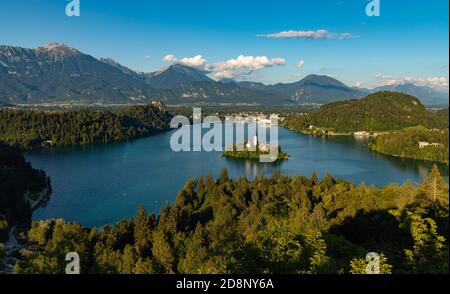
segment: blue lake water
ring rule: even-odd
[[[144,204],[147,210],[157,213],[162,206],[175,200],[176,194],[188,179],[210,174],[218,178],[222,167],[227,167],[231,178],[244,176],[250,179],[259,174],[271,175],[278,168],[282,174],[309,176],[314,170],[321,177],[328,172],[336,178],[341,178],[358,183],[362,182],[379,186],[394,182],[403,183],[409,180],[420,183],[433,165],[427,162],[396,158],[371,152],[360,142],[351,137],[323,138],[299,134],[279,128],[279,145],[291,156],[289,160],[276,164],[265,164],[253,161],[223,158],[219,152],[173,152],[170,147],[170,138],[174,130],[137,140],[114,144],[83,147],[60,148],[26,153],[26,158],[37,168],[42,168],[51,177],[53,190],[50,201],[34,213],[33,219],[63,218],[68,221],[76,221],[88,226],[99,226],[112,223],[125,217],[132,217],[139,205]],[[448,168],[440,165],[441,171],[448,179]]]

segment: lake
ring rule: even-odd
[[[321,138],[299,134],[279,128],[279,144],[291,157],[286,161],[275,164],[260,163],[253,161],[223,158],[219,152],[173,152],[170,147],[170,138],[174,130],[164,132],[150,137],[115,144],[80,147],[61,148],[25,153],[26,157],[34,167],[44,169],[51,179],[53,190],[50,201],[34,213],[33,219],[63,218],[67,221],[76,221],[88,226],[100,226],[113,223],[125,217],[132,217],[139,205],[143,204],[148,211],[158,213],[160,208],[169,202],[174,202],[177,193],[184,185],[185,181],[194,177],[210,175],[218,177],[222,167],[227,167],[231,178],[244,176],[250,179],[261,173],[269,176],[278,168],[282,174],[309,176],[315,170],[320,177],[329,172],[336,178],[341,178],[357,183],[373,184],[377,186],[386,185],[393,182],[402,183],[406,181],[420,182],[427,174],[433,164],[426,162],[390,157],[371,152],[359,141],[352,137]],[[440,166],[441,172],[448,178],[448,167]]]

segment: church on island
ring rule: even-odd
[[[250,139],[246,142],[245,146],[247,151],[253,151],[268,152],[270,149],[270,145],[268,144],[260,144],[258,140],[258,137],[255,133],[255,135],[252,142]]]

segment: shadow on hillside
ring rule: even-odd
[[[359,210],[355,217],[345,219],[341,224],[331,227],[329,231],[331,234],[340,235],[352,243],[360,246],[371,252],[383,253],[388,256],[393,257],[402,255],[404,248],[410,248],[412,245],[412,240],[408,231],[404,229],[399,228],[399,223],[397,219],[390,214],[388,210],[383,210],[368,212],[364,212],[363,210]]]

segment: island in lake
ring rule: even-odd
[[[274,157],[273,162],[281,161],[288,159],[289,155],[281,150],[281,146],[274,146],[270,144],[263,143],[259,143],[257,135],[255,135],[253,141],[249,140],[245,143],[231,145],[227,150],[222,153],[222,156],[231,158],[259,160],[260,156],[269,155],[271,150],[274,148],[278,148],[278,154],[276,160]]]

